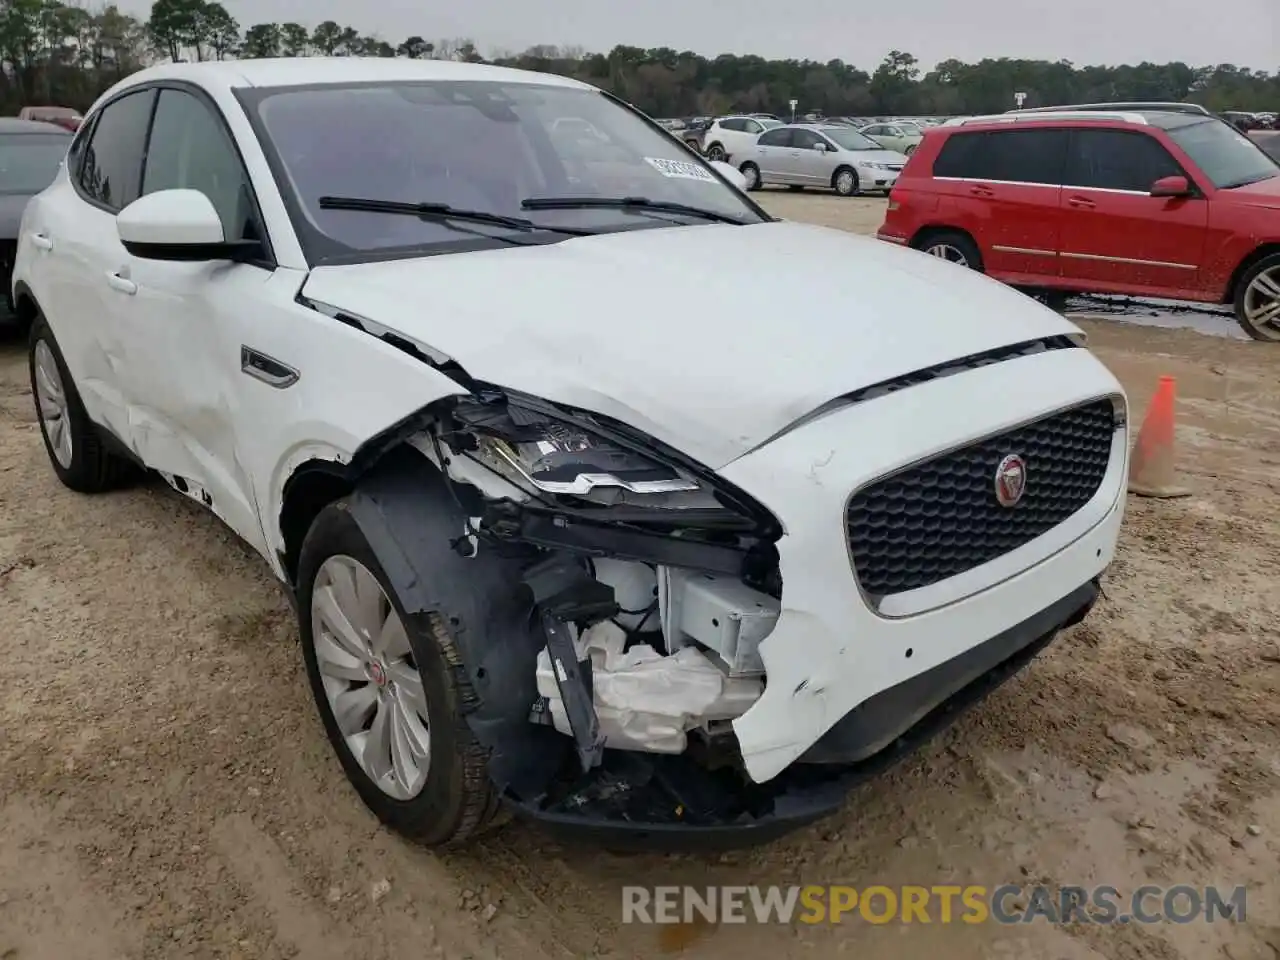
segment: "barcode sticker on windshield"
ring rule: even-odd
[[[661,158],[645,157],[645,161],[665,177],[697,180],[712,183],[717,182],[714,176],[706,169],[700,165],[693,162],[670,160]]]

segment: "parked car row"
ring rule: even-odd
[[[957,119],[927,134],[894,185],[879,238],[916,249],[1019,286],[1071,291],[1123,294],[1232,305],[1241,327],[1254,339],[1280,343],[1280,165],[1245,134],[1202,109],[1174,105],[1152,110],[1129,104],[1100,105]]]

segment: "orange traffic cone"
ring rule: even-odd
[[[1137,495],[1160,498],[1184,497],[1191,494],[1191,490],[1176,483],[1175,448],[1175,379],[1171,376],[1161,376],[1131,454],[1128,491]]]

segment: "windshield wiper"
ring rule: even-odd
[[[525,232],[546,231],[575,236],[591,236],[593,231],[544,226],[525,218],[513,217],[486,211],[456,208],[444,203],[432,202],[412,202],[340,196],[323,196],[318,199],[320,209],[342,210],[416,216],[425,220],[455,220],[504,227]]]
[[[637,196],[621,197],[570,196],[566,197],[537,197],[524,199],[521,204],[522,209],[535,210],[580,209],[633,209],[641,212],[650,211],[682,214],[716,222],[745,226],[745,221],[717,211],[670,201],[659,201]]]

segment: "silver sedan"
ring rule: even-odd
[[[749,190],[766,184],[833,189],[838,195],[851,196],[866,192],[889,192],[907,161],[904,155],[886,149],[847,126],[820,124],[791,124],[767,131],[759,136],[754,147],[732,158],[746,179]]]

